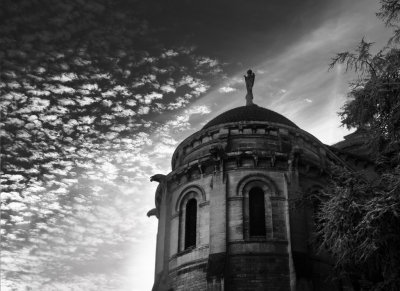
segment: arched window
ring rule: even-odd
[[[192,198],[187,202],[186,206],[185,229],[185,249],[196,245],[196,235],[197,213],[197,203],[196,199]]]
[[[264,236],[266,235],[265,212],[264,193],[262,189],[258,187],[253,187],[249,192],[249,233],[250,237],[259,236]]]

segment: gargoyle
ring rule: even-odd
[[[155,216],[158,218],[158,212],[156,208],[154,208],[150,210],[147,212],[147,215],[148,217]]]
[[[155,202],[156,208],[150,210],[147,214],[148,217],[153,216],[155,215],[158,219],[159,217],[160,206],[163,194],[166,188],[166,186],[167,176],[162,174],[157,174],[152,176],[151,175],[150,180],[151,182],[155,181],[159,183],[159,184],[156,190],[155,197]]]
[[[151,176],[150,179],[151,182],[155,181],[161,183],[165,181],[166,177],[166,175],[161,174],[158,174]]]

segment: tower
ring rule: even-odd
[[[159,182],[155,197],[156,208],[149,211],[148,216],[155,215],[158,219],[158,226],[154,291],[181,290],[281,290],[339,290],[339,282],[333,282],[330,278],[332,265],[327,254],[317,254],[310,243],[314,229],[313,204],[297,205],[301,198],[324,187],[327,182],[327,163],[344,164],[326,145],[285,117],[275,112],[248,102],[246,106],[238,107],[225,112],[210,121],[199,131],[185,139],[176,149],[172,158],[172,170],[169,174],[152,176],[150,180]]]

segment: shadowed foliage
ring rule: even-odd
[[[380,178],[369,182],[361,173],[353,173],[341,168],[333,167],[332,184],[323,191],[322,202],[318,217],[319,223],[318,238],[322,249],[328,249],[337,261],[337,267],[342,276],[349,275],[356,290],[400,290],[400,284],[400,217],[400,75],[400,50],[398,46],[399,34],[398,26],[400,6],[399,1],[381,0],[381,11],[377,14],[389,27],[394,28],[393,36],[385,47],[376,54],[371,53],[372,44],[363,39],[354,51],[339,53],[332,59],[331,68],[337,64],[345,64],[348,69],[359,73],[359,78],[352,83],[348,95],[349,99],[339,113],[343,125],[349,128],[361,128],[369,133],[370,139],[366,141],[373,154],[370,158],[375,161],[376,169]]]

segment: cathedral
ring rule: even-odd
[[[241,291],[268,290],[274,291],[352,290],[347,282],[335,280],[333,275],[333,263],[327,253],[316,250],[312,242],[315,229],[315,209],[317,205],[303,198],[324,188],[329,181],[329,164],[335,164],[354,169],[364,169],[367,173],[371,166],[366,159],[360,159],[364,137],[362,132],[351,134],[342,142],[334,146],[327,146],[281,114],[254,104],[252,89],[255,75],[249,70],[245,79],[247,88],[246,105],[229,110],[211,120],[199,131],[185,139],[176,149],[172,157],[172,171],[166,175],[156,174],[150,179],[159,183],[155,195],[155,208],[149,211],[148,216],[156,216],[158,220],[154,291],[223,290]]]

